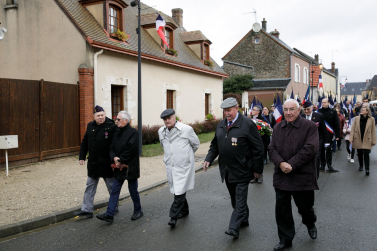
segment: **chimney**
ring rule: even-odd
[[[315,60],[317,63],[318,65],[319,61],[319,55],[317,54],[315,54]]]
[[[179,8],[174,8],[176,9],[172,9],[172,17],[175,22],[181,27],[183,26],[183,10]]]
[[[272,31],[271,34],[277,38],[279,39],[279,36],[280,34],[277,30],[276,28],[275,31]]]
[[[331,73],[335,73],[335,64],[333,61],[331,64]]]
[[[267,30],[267,26],[266,28],[267,24],[267,20],[266,22],[264,17],[262,23],[262,28],[265,32]]]

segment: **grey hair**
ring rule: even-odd
[[[124,111],[121,111],[117,114],[119,115],[120,114],[123,120],[128,120],[129,123],[131,119],[131,118],[130,114],[126,111],[122,110]]]
[[[255,108],[259,111],[263,110],[262,109],[262,107],[258,105],[256,105]],[[254,107],[253,106],[253,108],[254,108]]]
[[[298,109],[299,107],[299,102],[298,104],[297,100],[293,99],[288,99],[284,102],[283,106],[287,103],[294,103],[295,104]]]

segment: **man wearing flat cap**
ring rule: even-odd
[[[109,149],[116,129],[116,126],[113,120],[107,118],[103,108],[97,105],[94,109],[94,120],[88,123],[86,132],[83,138],[80,150],[79,159],[79,164],[84,166],[87,152],[89,151],[87,167],[88,173],[86,188],[82,205],[81,210],[74,213],[77,216],[85,216],[88,218],[93,218],[93,203],[100,177],[103,177],[110,195],[113,183],[113,172],[111,168],[111,162],[109,153]]]
[[[219,166],[222,182],[225,182],[231,198],[231,204],[233,208],[233,212],[230,220],[229,227],[225,234],[238,238],[240,228],[249,226],[249,209],[247,204],[248,188],[250,181],[255,178],[260,178],[263,171],[263,143],[258,131],[257,127],[253,121],[239,113],[236,99],[232,98],[227,98],[220,106],[224,111],[226,118],[219,123],[216,129],[215,135],[211,143],[210,148],[203,164],[203,169],[206,171],[210,164],[219,156]]]
[[[192,127],[182,123],[176,120],[175,110],[171,109],[167,109],[161,113],[161,119],[163,119],[165,125],[159,129],[158,133],[160,142],[164,149],[164,160],[170,191],[174,196],[174,200],[171,206],[169,215],[170,219],[169,224],[172,228],[176,226],[177,220],[186,216],[189,214],[189,208],[186,197],[186,192],[194,188],[195,180],[195,161],[194,154],[198,148],[200,143],[199,140]]]
[[[304,114],[301,114],[301,116],[315,123],[318,129],[319,141],[319,150],[316,156],[316,166],[317,180],[319,177],[319,173],[320,163],[321,153],[324,149],[324,145],[328,140],[328,136],[326,127],[323,115],[322,114],[317,112],[313,112],[313,106],[312,102],[308,100],[303,104],[303,108]]]

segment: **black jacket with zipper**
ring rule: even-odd
[[[113,172],[111,168],[111,160],[109,154],[109,148],[112,142],[113,137],[116,127],[114,121],[106,117],[104,123],[98,126],[94,120],[88,123],[86,132],[83,138],[80,150],[79,160],[85,160],[87,152],[89,151],[88,162],[87,161],[88,176],[92,178],[100,178],[98,177],[108,178],[113,177]]]
[[[138,131],[134,128],[133,128],[128,124],[121,128],[117,128],[114,135],[113,141],[110,147],[110,157],[113,164],[114,162],[114,158],[119,156],[120,160],[119,162],[128,165],[128,168],[125,168],[121,171],[117,168],[114,169],[114,178],[118,180],[130,180],[140,178],[139,150],[139,140]]]
[[[264,151],[263,143],[255,123],[248,118],[239,113],[237,119],[231,127],[227,131],[227,119],[222,120],[217,127],[214,138],[211,143],[209,151],[205,159],[205,161],[212,163],[217,156],[219,156],[219,166],[221,178],[223,182],[227,173],[229,183],[237,183],[248,182],[255,177],[253,173],[263,174],[263,149]]]

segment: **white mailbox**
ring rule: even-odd
[[[3,136],[0,136],[0,149],[7,149],[18,148],[18,135],[7,135]]]

